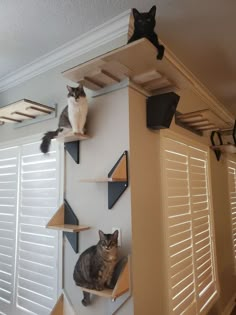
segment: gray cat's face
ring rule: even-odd
[[[73,88],[75,87],[71,87],[67,85],[68,93],[69,91],[68,95],[68,99],[69,97],[73,97],[76,101],[81,97],[86,97],[86,94],[85,93],[82,85],[78,85],[80,86]]]
[[[102,248],[103,250],[107,251],[111,251],[112,249],[117,247],[118,243],[118,230],[117,230],[112,234],[104,234],[100,229],[99,231],[99,235],[100,239],[99,244]]]

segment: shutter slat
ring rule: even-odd
[[[213,292],[217,292],[215,280],[212,247],[211,222],[209,202],[209,197],[207,167],[208,157],[206,151],[166,138],[163,142],[163,146],[165,189],[165,201],[167,199],[165,213],[168,224],[167,228],[168,246],[168,259],[170,267],[169,274],[170,294],[172,309],[172,314],[181,315],[179,314],[193,315],[198,314],[201,307],[205,308],[205,303],[201,304],[203,300],[204,290],[208,291],[208,287],[214,282]],[[236,202],[236,192],[234,196]]]

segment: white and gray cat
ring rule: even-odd
[[[44,153],[48,153],[51,141],[51,140],[60,134],[66,134],[72,130],[74,134],[84,134],[84,128],[86,121],[88,110],[88,104],[85,92],[82,85],[77,86],[79,87],[73,87],[67,86],[68,91],[67,102],[68,105],[65,107],[60,116],[57,130],[47,132],[42,139],[42,142],[40,146],[40,150]]]

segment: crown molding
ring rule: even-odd
[[[128,38],[130,19],[130,9],[109,20],[103,24],[76,38],[37,59],[32,62],[5,76],[0,79],[0,93],[20,84],[34,77],[69,61],[110,42],[124,35]]]

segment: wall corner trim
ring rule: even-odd
[[[236,292],[232,297],[229,302],[226,306],[223,312],[222,311],[222,315],[230,315],[233,309],[236,305]]]
[[[72,40],[52,51],[36,59],[32,62],[5,76],[0,79],[0,93],[24,82],[32,78],[66,62],[82,55],[127,34],[127,39],[128,37],[131,10],[127,10],[99,26],[80,36]]]

